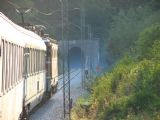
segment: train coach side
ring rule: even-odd
[[[27,113],[33,109],[36,105],[40,103],[46,91],[46,79],[45,60],[46,46],[44,42],[41,37],[40,37],[36,34],[21,27],[15,24],[6,17],[1,12],[0,15],[0,68],[0,120],[18,120],[19,118],[23,119],[23,115]]]
[[[41,37],[40,37],[36,34],[30,31],[24,29],[22,30],[25,34],[24,35],[25,46],[24,53],[25,54],[24,59],[24,85],[25,83],[24,90],[25,88],[24,97],[24,109],[26,113],[30,112],[34,107],[40,103],[45,95],[46,89],[46,77],[45,62],[46,46],[44,42]]]
[[[58,45],[56,41],[50,38],[46,38],[50,41],[46,43],[40,36],[17,25],[11,21],[1,13],[0,14],[0,71],[0,120],[15,120],[27,118],[27,114],[46,97],[46,93],[52,93],[56,92],[58,81],[58,54],[57,56],[58,49]]]
[[[58,46],[57,41],[52,39],[48,37],[46,38],[44,39],[46,40],[44,40],[47,47],[46,58],[46,77],[47,87],[47,91],[49,95],[49,96],[56,92],[58,83]]]
[[[1,13],[0,14],[0,60],[0,120],[18,120],[20,114],[22,110],[23,98],[23,85],[24,87],[23,78],[23,49],[25,46],[25,44],[23,40],[22,42],[23,35],[16,29],[15,28],[13,23],[6,17]]]

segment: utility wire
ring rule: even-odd
[[[70,82],[71,81],[81,73],[81,71],[80,71],[72,77],[70,78]],[[59,87],[58,90],[59,92],[64,86],[63,85]],[[65,83],[65,85],[68,84],[69,80],[68,79]]]
[[[27,9],[29,10],[34,10],[43,15],[50,16],[57,12],[58,11],[62,11],[60,10],[55,10],[51,12],[47,13],[41,11],[36,8],[32,8],[34,7]],[[46,21],[39,18],[31,14],[27,14],[30,16],[34,19],[44,24],[50,26],[48,27],[52,27],[51,24],[50,24]],[[17,10],[22,7],[20,7],[20,6],[10,1],[6,1],[11,5]],[[81,30],[81,27],[73,23],[68,21],[68,24],[71,25],[75,26],[77,29]],[[73,32],[78,32],[74,30],[68,27],[69,30]],[[76,8],[74,9],[79,9],[77,8]],[[63,20],[66,21],[66,19]]]

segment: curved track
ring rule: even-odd
[[[62,76],[59,76],[59,81],[58,90],[56,94],[43,105],[30,116],[30,120],[63,120],[63,91],[62,87],[63,89],[62,82]],[[74,72],[72,72],[73,70],[71,72],[71,97],[73,100],[73,105],[75,101],[79,96],[81,96],[83,91],[81,87],[81,71],[79,68],[78,70],[74,70]],[[67,75],[66,76],[67,78]]]

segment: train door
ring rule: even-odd
[[[29,63],[28,65],[29,61],[28,59],[29,55],[29,48],[24,48],[24,52],[23,65],[24,66],[23,69],[24,83],[23,94],[23,98],[26,98],[27,94],[27,83],[28,71],[28,67]],[[25,101],[25,100],[24,99],[24,101]]]
[[[49,95],[50,95],[51,89],[51,85],[50,87],[51,81],[51,47],[49,43],[46,43],[47,47],[46,58],[46,88]]]

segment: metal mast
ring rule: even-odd
[[[62,26],[61,30],[61,34],[62,38],[61,36],[62,42],[63,55],[62,62],[62,67],[63,81],[63,113],[65,119],[65,108],[66,110],[65,105],[65,56],[64,55],[65,51],[63,50],[65,50],[64,46],[65,48],[64,39],[64,6],[63,2],[65,2],[63,0],[59,0],[61,4],[61,28]]]
[[[63,95],[64,111],[64,119],[66,120],[70,120],[70,111],[71,113],[70,109],[71,111],[72,101],[70,95],[70,63],[69,58],[70,60],[69,55],[69,41],[68,32],[69,28],[68,21],[68,0],[64,0],[66,1],[63,0],[63,6],[62,5],[63,9],[62,7],[63,12],[62,10],[63,23],[65,26],[64,25],[65,31],[64,35],[65,37],[65,41],[62,43],[67,43],[67,46],[63,45],[64,48],[62,49],[67,48],[67,51],[68,55],[66,55],[67,59],[68,60],[64,60],[64,68],[66,65],[67,71],[67,76],[64,76],[63,79]],[[64,18],[65,20],[65,25],[64,22]],[[63,57],[65,58],[65,54]],[[65,72],[65,67],[64,70]],[[67,66],[66,64],[67,62]]]
[[[82,46],[84,46],[84,52],[86,52],[85,49],[86,48],[85,41],[85,13],[84,4],[84,0],[82,0],[81,7],[81,36]],[[86,59],[84,54],[84,58],[83,55],[81,57],[82,69],[81,67],[82,71],[81,70],[82,74],[82,88],[86,87],[85,86],[85,73],[84,75],[85,71],[85,59]]]

